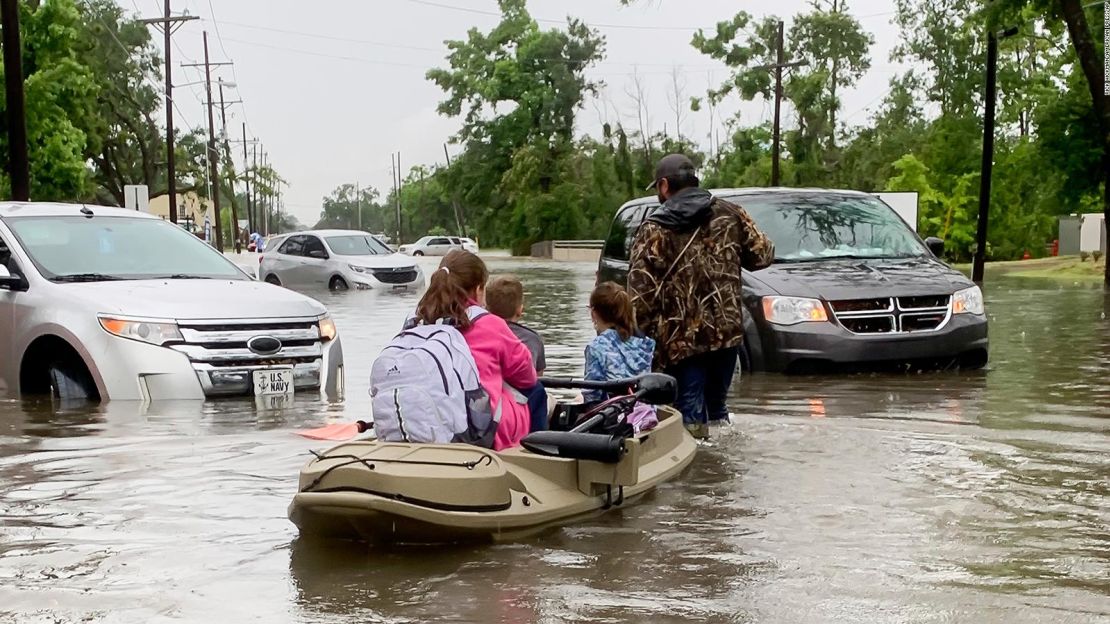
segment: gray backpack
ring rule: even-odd
[[[480,384],[476,364],[468,346],[459,330],[449,320],[440,320],[433,324],[424,324],[411,317],[403,329],[383,350],[372,366],[371,377],[371,392],[375,431],[381,441],[436,443],[461,442],[491,448],[501,414],[492,414],[489,396]],[[476,305],[468,308],[468,317],[472,323],[488,312]]]

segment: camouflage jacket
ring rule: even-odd
[[[774,258],[774,245],[740,206],[713,197],[703,189],[688,189],[674,196],[641,226],[631,250],[628,285],[640,330],[657,341],[654,367],[659,370],[696,354],[737,346],[743,340],[741,267],[754,270],[768,266]]]

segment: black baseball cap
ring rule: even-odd
[[[648,186],[646,190],[651,190],[655,189],[659,180],[663,178],[669,178],[673,176],[695,176],[695,167],[692,161],[685,155],[676,153],[665,156],[659,161],[656,168],[653,182]]]

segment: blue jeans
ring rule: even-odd
[[[530,414],[530,432],[541,431],[546,430],[548,426],[548,401],[546,392],[542,384],[538,384],[527,391],[522,392],[527,399],[527,403]]]
[[[704,424],[708,422],[728,419],[726,399],[738,362],[739,348],[733,347],[699,354],[680,361],[665,369],[665,373],[675,378],[677,382],[677,394],[675,407],[682,413],[684,424]]]

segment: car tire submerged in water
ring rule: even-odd
[[[63,360],[52,363],[47,370],[50,392],[52,397],[64,401],[79,401],[96,400],[98,396],[95,385],[88,372],[82,367]]]
[[[413,252],[413,256],[424,256],[424,252],[418,250]]]
[[[265,277],[264,281],[267,283],[278,286],[282,285],[279,279],[275,275],[271,274]]]
[[[348,284],[343,278],[338,276],[334,276],[329,283],[329,289],[333,291],[344,291],[349,289]]]

